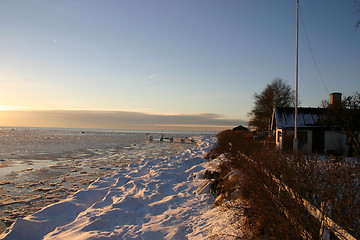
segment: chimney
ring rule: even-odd
[[[330,93],[330,105],[341,103],[342,93],[336,92],[332,92],[334,93]]]

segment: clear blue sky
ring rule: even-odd
[[[0,0],[0,110],[115,110],[167,117],[171,115],[198,116],[219,120],[218,125],[244,124],[253,104],[253,93],[262,91],[273,78],[281,77],[294,87],[295,80],[296,0],[146,0],[61,0]],[[355,31],[355,23],[360,17],[352,0],[300,0],[300,6],[308,37],[325,86],[319,76],[308,47],[302,25],[300,25],[299,67],[299,95],[302,106],[318,106],[323,99],[328,99],[329,92],[338,91],[347,96],[360,89],[360,29]],[[5,119],[0,125],[10,125]],[[194,124],[202,124],[194,120]],[[18,125],[32,125],[28,123]]]

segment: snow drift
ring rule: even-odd
[[[210,149],[215,140],[211,137],[198,138],[198,145],[192,149],[187,150],[174,156],[155,159],[147,159],[122,169],[108,176],[100,178],[86,189],[78,192],[62,201],[47,207],[34,214],[23,219],[19,219],[6,231],[0,235],[0,239],[26,239],[30,240],[41,239],[185,239],[204,239],[219,223],[221,216],[216,209],[212,209],[213,197],[204,191],[197,191],[204,183],[202,176],[207,164],[203,157]]]

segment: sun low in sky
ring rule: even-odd
[[[0,2],[0,109],[1,113],[0,126],[86,127],[130,129],[159,128],[217,129],[246,125],[248,114],[253,104],[253,93],[262,91],[271,80],[280,77],[293,86],[295,81],[295,53],[296,1],[240,0],[219,1],[163,0],[147,1],[143,0],[125,1],[65,0],[61,1],[31,0],[5,0]],[[356,31],[354,26],[359,18],[352,0],[321,0],[317,1],[303,0],[300,4],[302,20],[300,29],[299,60],[299,93],[302,106],[317,106],[333,91],[342,92],[345,97],[360,89],[360,30]]]

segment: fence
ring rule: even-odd
[[[328,214],[331,212],[331,208],[330,204],[325,203],[321,203],[321,210],[316,207],[307,200],[298,196],[292,189],[282,182],[274,175],[270,173],[265,169],[262,169],[267,176],[271,177],[273,181],[277,184],[279,191],[286,191],[290,195],[292,199],[296,201],[305,207],[305,208],[313,217],[319,221],[321,225],[320,230],[320,237],[324,240],[330,240],[331,232],[338,238],[341,240],[355,240],[357,239],[337,224],[328,216],[327,217],[326,211]],[[294,221],[293,218],[285,208],[282,208],[283,213],[292,221]],[[302,237],[306,239],[311,237],[303,227],[302,233]],[[239,154],[253,164],[257,164],[256,162],[244,154]]]

